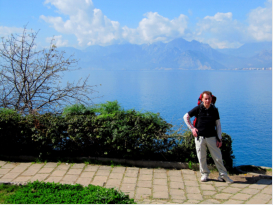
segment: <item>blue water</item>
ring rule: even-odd
[[[217,98],[216,106],[219,109],[222,127],[222,131],[230,135],[233,140],[233,150],[235,157],[235,165],[252,165],[272,167],[272,71],[127,71],[123,70],[115,71],[111,71],[87,70],[83,69],[76,72],[70,73],[70,78],[76,79],[90,74],[90,83],[93,85],[102,85],[94,88],[99,92],[92,95],[94,97],[102,96],[93,100],[94,103],[97,103],[116,100],[126,109],[134,108],[140,111],[149,111],[159,113],[166,121],[176,125],[184,123],[182,119],[183,115],[197,105],[197,100],[201,92],[209,89]]]

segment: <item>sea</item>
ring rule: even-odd
[[[206,90],[210,91],[217,97],[216,106],[219,109],[222,131],[231,136],[233,142],[232,146],[235,157],[234,166],[249,165],[272,167],[272,70],[161,70],[98,70],[82,69],[71,73],[64,78],[70,81],[89,76],[89,83],[94,86],[95,92],[91,96],[94,104],[117,100],[124,109],[133,109],[144,112],[148,111],[160,114],[163,119],[176,126],[185,125],[183,119],[184,114],[197,105],[197,100],[200,94]]]

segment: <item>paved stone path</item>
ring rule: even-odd
[[[77,164],[57,163],[47,162],[49,163],[11,163],[0,160],[0,182],[21,182],[35,181],[56,182],[74,184],[78,183],[86,186],[90,184],[102,186],[109,188],[115,188],[125,193],[129,194],[130,198],[134,198],[137,203],[152,204],[176,203],[183,204],[197,203],[218,204],[222,203],[235,204],[247,203],[256,204],[272,204],[272,180],[263,179],[255,184],[249,184],[237,182],[230,184],[213,180],[206,182],[200,182],[200,176],[199,172],[193,171],[188,169],[176,170],[129,167],[115,167],[100,165],[89,165],[82,163]]]

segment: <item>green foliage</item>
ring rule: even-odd
[[[65,107],[62,114],[63,116],[72,115],[92,115],[94,114],[93,109],[89,107],[90,108],[86,108],[83,104],[73,104],[75,105],[67,106]]]
[[[189,130],[185,131],[184,126],[174,127],[161,118],[159,114],[148,112],[143,113],[135,110],[123,110],[117,101],[103,103],[87,108],[82,105],[76,105],[65,108],[62,116],[49,113],[41,115],[31,115],[23,116],[11,111],[0,112],[0,149],[0,154],[9,155],[32,155],[44,161],[48,157],[54,157],[59,159],[63,157],[78,157],[83,156],[120,158],[168,161],[176,161],[198,163],[195,147],[194,138]],[[229,135],[223,133],[222,137],[223,144],[221,148],[224,162],[227,169],[232,168],[234,156],[232,150],[232,141]],[[208,153],[208,163],[214,164],[209,152]]]
[[[133,204],[134,200],[129,198],[129,196],[121,192],[119,192],[114,189],[109,189],[97,186],[91,185],[84,187],[78,184],[74,185],[54,183],[49,183],[35,181],[19,188],[16,192],[5,199],[5,203],[20,204]]]
[[[14,194],[14,192],[18,190],[21,187],[14,185],[12,185],[0,184],[0,204],[4,204],[4,203],[10,196],[10,195]]]

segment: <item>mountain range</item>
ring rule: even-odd
[[[83,50],[79,50],[71,47],[64,47],[60,49],[65,51],[67,55],[74,54],[74,58],[79,59],[79,66],[86,69],[123,70],[149,70],[160,69],[167,70],[171,69],[204,70],[249,69],[271,69],[272,65],[272,42],[254,43],[245,44],[237,49],[213,49],[208,45],[194,40],[189,42],[182,38],[179,38],[167,43],[158,42],[151,44],[135,45],[137,44],[124,44],[105,46],[92,45]]]

